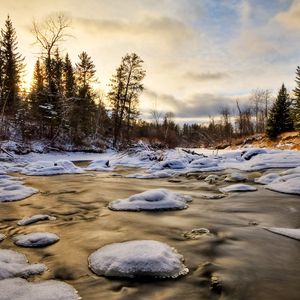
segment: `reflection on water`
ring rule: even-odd
[[[60,241],[49,247],[34,249],[16,247],[8,237],[1,244],[1,248],[12,248],[27,255],[30,262],[43,262],[49,270],[35,279],[60,279],[72,284],[83,298],[88,300],[111,299],[202,299],[283,300],[300,300],[300,242],[265,231],[259,226],[300,227],[300,202],[298,196],[286,195],[266,190],[259,186],[257,192],[249,193],[240,193],[217,199],[209,199],[209,195],[218,193],[216,187],[209,185],[190,176],[171,181],[167,179],[147,180],[130,179],[114,176],[110,173],[91,173],[79,175],[67,175],[47,177],[26,177],[26,183],[42,192],[20,202],[1,203],[0,218],[0,232],[10,236],[19,233],[26,233],[38,231],[48,231],[60,235]],[[136,239],[151,239],[164,242],[176,248],[186,259],[185,263],[191,271],[188,275],[174,280],[139,280],[110,279],[96,276],[88,270],[87,257],[102,245]],[[112,212],[106,207],[109,201],[125,197],[153,188],[165,188],[190,195],[194,198],[187,210],[158,212]],[[22,227],[15,223],[23,217],[41,213],[57,216],[56,221],[47,221]],[[183,234],[195,228],[206,228],[210,232],[193,239],[186,239]],[[117,173],[127,173],[127,169],[119,169]]]

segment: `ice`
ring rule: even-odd
[[[300,195],[300,173],[293,173],[295,174],[285,175],[280,177],[276,179],[267,185],[266,184],[266,188],[275,191],[283,193],[292,194],[296,194]]]
[[[40,282],[28,282],[24,279],[18,278],[11,279],[0,280],[0,300],[77,300],[81,299],[76,290],[70,285],[66,283],[60,281],[54,280],[48,280]]]
[[[24,247],[42,247],[50,245],[57,242],[59,238],[56,234],[47,232],[38,232],[34,233],[24,234],[18,235],[13,237],[13,241],[14,241],[16,245]]]
[[[21,173],[26,175],[35,176],[46,176],[51,175],[70,174],[74,174],[81,173],[84,171],[80,168],[75,166],[71,161],[65,160],[59,160],[54,162],[48,161],[39,161],[28,164],[27,166],[23,168]]]
[[[246,176],[242,174],[237,172],[233,172],[233,173],[227,175],[227,177],[223,180],[226,182],[240,182],[245,181],[247,180],[247,176]]]
[[[177,193],[172,192],[166,189],[152,189],[154,190],[149,190],[132,196],[126,199],[122,199],[113,201],[109,203],[109,208],[113,210],[138,211],[145,210],[163,210],[184,209],[188,207],[187,202],[192,200],[190,197]]]
[[[246,160],[250,160],[253,157],[259,154],[263,154],[267,153],[267,150],[266,149],[258,148],[253,148],[255,149],[250,149],[245,151],[242,155],[242,158]]]
[[[181,275],[187,274],[188,270],[183,263],[183,256],[177,253],[177,251],[166,244],[157,241],[149,240],[137,240],[135,241],[131,241],[107,245],[99,249],[90,255],[88,259],[89,265],[92,271],[98,275],[117,277],[144,277],[169,278],[175,278]]]
[[[5,235],[0,233],[0,242],[4,240],[6,237]]]
[[[21,220],[16,223],[21,226],[22,226],[31,224],[40,221],[49,220],[53,220],[57,219],[55,217],[43,214],[37,214],[39,215],[34,215],[30,217],[25,217]]]
[[[175,159],[171,160],[167,160],[161,163],[162,168],[177,169],[182,169],[186,168],[187,164],[183,161],[178,159]]]
[[[90,163],[86,170],[93,171],[109,171],[114,170],[110,167],[109,160],[107,159],[99,159],[101,160],[96,160]]]
[[[248,185],[244,184],[234,184],[229,186],[221,188],[220,191],[223,192],[227,193],[230,192],[243,192],[256,191],[257,189],[253,186]]]
[[[271,232],[286,236],[295,239],[300,240],[300,227],[299,229],[287,228],[281,228],[271,227],[269,228],[264,228],[267,230]]]
[[[24,199],[36,193],[38,193],[38,190],[30,187],[24,186],[22,181],[18,180],[17,178],[5,175],[0,175],[0,202],[3,202],[16,201]]]
[[[218,166],[218,163],[219,161],[215,159],[205,158],[201,158],[196,160],[195,160],[190,163],[189,168],[196,169],[204,169]]]
[[[0,249],[0,283],[3,279],[17,277],[22,277],[26,278],[30,276],[43,273],[46,269],[45,265],[41,264],[29,264],[26,256],[22,254],[12,250],[4,249]],[[2,292],[5,290],[0,288],[1,293],[0,294],[0,299],[2,299]],[[15,298],[10,298],[13,299]]]
[[[270,173],[266,174],[260,177],[255,179],[255,182],[258,183],[266,185],[269,184],[276,179],[278,179],[280,177],[278,173]]]

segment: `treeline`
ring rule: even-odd
[[[237,100],[235,109],[225,104],[220,109],[218,117],[211,117],[207,124],[185,124],[181,126],[175,123],[175,116],[171,113],[162,113],[158,111],[152,111],[152,122],[139,119],[139,97],[144,90],[143,81],[146,74],[143,65],[143,60],[135,53],[125,55],[110,80],[109,92],[105,95],[94,88],[97,79],[95,66],[91,57],[84,51],[78,55],[78,61],[74,64],[67,53],[62,55],[61,44],[68,36],[69,20],[61,14],[47,19],[41,23],[34,23],[32,30],[36,43],[40,48],[40,55],[35,64],[32,83],[29,91],[21,90],[25,66],[23,57],[18,50],[17,35],[9,16],[1,32],[0,41],[0,140],[11,139],[23,142],[42,140],[48,143],[50,147],[67,144],[74,148],[103,148],[109,145],[118,148],[127,146],[138,139],[146,139],[150,143],[159,147],[190,146],[205,146],[228,145],[239,139],[245,138],[255,133],[265,133],[273,139],[282,132],[295,129],[300,131],[300,67],[296,71],[296,86],[293,96],[289,95],[283,84],[275,101],[272,99],[270,90],[254,90],[246,104]]]

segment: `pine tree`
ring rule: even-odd
[[[139,113],[138,110],[139,95],[144,89],[142,82],[145,76],[145,71],[142,66],[143,61],[137,54],[133,53],[131,54],[127,54],[122,58],[120,66],[117,69],[111,80],[111,89],[108,95],[112,106],[113,130],[113,145],[117,146],[120,138],[125,139],[122,135],[126,135],[127,142],[129,142],[130,136],[130,129],[132,125]]]
[[[275,102],[272,107],[270,112],[266,131],[267,135],[271,138],[275,138],[279,134],[293,129],[293,121],[291,115],[291,102],[288,93],[283,83]]]
[[[72,98],[75,96],[76,92],[76,88],[74,71],[71,60],[70,59],[68,54],[66,54],[63,70],[63,78],[64,92],[64,96],[68,99]]]
[[[18,52],[18,46],[16,32],[14,28],[11,20],[9,15],[6,20],[4,29],[1,30],[1,64],[2,66],[0,82],[2,81],[2,85],[0,99],[0,105],[1,111],[12,115],[16,113],[20,99],[20,89],[21,77],[24,66],[23,62],[24,58]]]
[[[294,126],[296,130],[300,131],[300,67],[298,66],[296,70],[296,78],[295,80],[296,84],[296,88],[294,90],[295,100],[294,98],[293,113]]]

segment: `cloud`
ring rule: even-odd
[[[224,79],[229,77],[229,75],[227,73],[223,72],[205,72],[201,73],[193,72],[188,72],[184,74],[184,78],[191,80],[202,82],[205,81],[211,81]]]
[[[273,20],[277,22],[285,28],[289,30],[299,30],[300,28],[300,1],[296,0],[294,0],[291,5],[287,11],[280,12],[276,15],[274,16]]]

